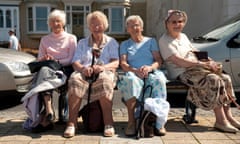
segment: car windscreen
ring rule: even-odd
[[[239,21],[225,25],[214,30],[202,36],[202,38],[207,40],[208,39],[213,39],[218,40],[224,38],[224,37],[237,31],[238,29],[239,31],[240,25],[240,19]]]

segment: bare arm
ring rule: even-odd
[[[197,61],[193,61],[186,59],[180,57],[175,55],[170,56],[167,60],[170,60],[171,61],[175,64],[181,67],[186,67],[184,68],[195,66],[199,66],[204,67],[208,69],[212,69],[213,71],[217,71],[219,68],[218,64],[212,60],[206,61],[207,62]]]
[[[176,55],[173,55],[171,56],[166,60],[171,61],[175,64],[181,67],[188,67],[195,66],[199,64],[199,61],[193,61],[186,59],[183,58]]]
[[[127,62],[127,55],[125,54],[123,56],[122,54],[120,58],[120,62],[121,68],[124,69],[122,70],[126,72],[130,71],[135,73],[137,70],[137,69],[130,66]]]

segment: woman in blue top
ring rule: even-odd
[[[124,131],[127,136],[135,135],[136,129],[134,113],[137,99],[140,99],[141,92],[144,84],[144,78],[146,78],[146,85],[153,85],[152,96],[154,98],[160,99],[161,103],[167,104],[167,108],[158,110],[165,114],[164,117],[157,117],[157,122],[155,130],[155,135],[165,135],[166,131],[163,125],[166,123],[169,109],[169,105],[166,100],[166,79],[163,73],[157,69],[162,65],[162,60],[160,55],[159,48],[155,39],[154,38],[146,37],[142,35],[143,29],[143,22],[140,16],[136,15],[132,15],[127,18],[126,23],[127,32],[130,34],[131,38],[121,43],[120,48],[120,64],[122,69],[124,70],[125,74],[120,80],[118,84],[118,88],[119,88],[123,96],[123,98],[127,107],[128,113],[128,125],[126,130]],[[149,90],[144,94],[149,96]]]

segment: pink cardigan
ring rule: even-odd
[[[70,34],[66,32],[61,32],[60,34],[50,33],[50,34],[43,37],[41,39],[39,47],[38,59],[42,59],[40,58],[47,54],[53,56],[55,60],[58,60],[61,64],[65,66],[70,65],[75,51],[77,46],[77,40],[75,35]]]

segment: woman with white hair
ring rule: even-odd
[[[166,78],[162,72],[159,69],[162,64],[162,59],[160,55],[159,48],[155,39],[149,37],[143,36],[143,22],[140,16],[136,15],[131,15],[126,20],[126,25],[127,31],[131,37],[127,40],[123,41],[120,46],[120,63],[121,67],[125,72],[125,74],[118,84],[118,88],[119,88],[123,96],[128,112],[128,125],[124,133],[128,136],[132,136],[136,134],[136,119],[134,115],[137,100],[141,101],[141,92],[143,88],[145,79],[145,86],[151,85],[153,87],[151,95],[149,91],[146,91],[145,95],[151,97],[159,102],[166,107],[162,109],[159,109],[159,113],[163,113],[162,117],[157,117],[156,125],[154,125],[154,133],[150,134],[151,136],[155,135],[162,136],[166,134],[166,131],[164,127],[165,123],[166,123],[169,109],[169,104],[166,100],[167,96],[166,89]]]
[[[82,39],[78,42],[77,49],[72,61],[75,72],[71,76],[69,80],[69,87],[68,92],[69,100],[69,120],[66,129],[63,136],[68,138],[74,136],[77,128],[77,124],[78,112],[81,105],[83,99],[87,100],[88,94],[87,89],[90,89],[87,81],[89,77],[93,76],[97,76],[96,80],[92,84],[91,88],[92,90],[90,102],[94,101],[99,100],[102,111],[104,125],[104,136],[110,137],[114,135],[115,131],[113,126],[112,107],[112,101],[115,82],[115,72],[118,67],[119,63],[119,58],[118,51],[119,45],[116,40],[109,36],[104,33],[108,27],[108,21],[106,16],[102,12],[98,11],[91,12],[87,16],[87,24],[89,29],[91,33],[87,38]]]
[[[51,29],[51,33],[47,35],[42,37],[40,42],[39,49],[38,57],[38,61],[53,60],[54,60],[59,63],[64,67],[64,72],[68,77],[73,71],[73,69],[71,65],[71,61],[73,57],[77,44],[77,40],[75,35],[70,34],[64,31],[64,27],[66,23],[66,15],[64,11],[55,9],[49,14],[48,19],[48,25]],[[53,90],[47,90],[49,91],[40,92],[39,95],[43,100],[43,101],[45,108],[45,116],[38,126],[34,129],[32,130],[35,132],[39,132],[44,131],[49,128],[55,117],[53,108],[52,107],[52,94]],[[63,121],[64,119],[62,115],[59,115],[59,121]],[[67,87],[62,87],[62,92],[67,91]],[[67,95],[62,93],[61,96],[65,96]],[[63,98],[59,98],[60,100]]]

